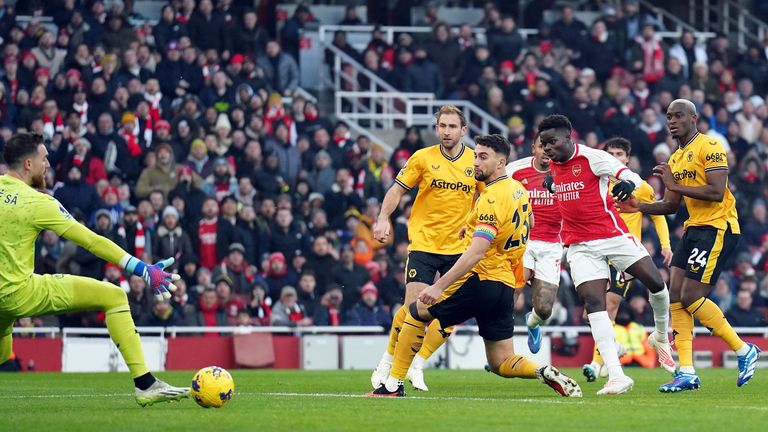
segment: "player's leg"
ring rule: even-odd
[[[409,378],[416,388],[424,391],[428,390],[423,379],[423,368],[426,361],[429,358],[446,342],[452,333],[454,328],[453,326],[444,326],[437,320],[433,320],[428,326],[425,336],[424,343],[414,359],[410,373],[413,376]],[[439,264],[437,277],[448,272],[458,259],[459,255],[452,255],[450,256],[439,256],[435,257],[436,264]],[[422,287],[416,295],[420,294]]]
[[[675,373],[675,363],[672,357],[668,334],[670,307],[670,300],[669,291],[659,271],[645,249],[637,240],[631,237],[616,237],[616,243],[608,255],[611,261],[618,271],[626,272],[641,281],[649,289],[649,302],[654,314],[655,330],[649,337],[648,342],[656,351],[659,363],[663,369],[670,373]]]
[[[525,269],[532,269],[532,297],[533,307],[531,312],[526,315],[526,322],[528,329],[528,346],[532,353],[537,353],[541,347],[541,334],[540,325],[550,318],[553,306],[557,296],[557,291],[560,279],[560,271],[563,246],[558,243],[531,241],[524,257],[524,263]],[[527,281],[529,276],[525,276]]]
[[[726,261],[736,248],[738,243],[738,236],[731,233],[730,226],[727,230],[699,229],[697,234],[698,255],[691,254],[682,287],[681,300],[683,306],[706,327],[728,344],[731,349],[737,353],[739,361],[739,373],[737,381],[738,387],[746,384],[753,376],[759,351],[755,345],[744,342],[733,329],[718,306],[707,297],[720,274]]]
[[[402,305],[393,316],[393,320],[390,331],[388,343],[387,347],[371,376],[371,384],[374,389],[378,389],[386,380],[391,369],[396,347],[401,330],[408,311],[408,306],[415,301],[419,293],[431,283],[434,279],[437,269],[429,259],[426,253],[416,251],[409,252],[406,263],[405,283],[406,281],[404,301]]]
[[[597,394],[619,394],[630,390],[633,385],[632,380],[625,375],[619,361],[615,343],[615,331],[610,319],[606,310],[606,288],[610,275],[609,266],[605,254],[600,251],[599,244],[592,242],[587,243],[578,243],[570,246],[567,257],[570,267],[571,274],[578,294],[584,303],[594,340],[608,371],[609,380],[606,386]]]
[[[601,368],[603,371],[604,362],[595,343],[592,360],[589,364],[584,364],[582,368],[582,372],[588,382],[592,382],[601,376]],[[615,292],[614,289],[618,289],[615,282],[611,284],[611,288],[606,294],[606,310],[610,319],[612,324],[615,323],[615,318],[622,300],[624,296]],[[619,359],[626,350],[617,341],[616,348]],[[624,282],[624,286],[628,286],[628,282]]]
[[[561,373],[555,368],[551,366],[541,366],[524,356],[515,354],[512,337],[514,332],[514,315],[513,310],[514,294],[512,289],[502,283],[493,281],[475,281],[475,288],[478,310],[475,315],[477,320],[480,334],[484,341],[488,366],[493,373],[505,378],[517,378],[532,379],[536,378],[556,391],[563,396],[572,397],[582,397],[581,389],[575,381]]]
[[[0,364],[2,364],[10,359],[10,357],[13,351],[13,347],[12,330],[15,319],[0,318]]]
[[[138,403],[143,406],[164,401],[178,400],[189,396],[189,388],[181,388],[173,387],[155,378],[147,368],[139,335],[131,316],[126,294],[120,287],[90,278],[68,275],[33,275],[34,288],[46,294],[47,299],[31,315],[41,315],[76,311],[93,310],[103,311],[106,315],[105,322],[111,338],[120,351],[134,381],[136,389],[134,395]]]

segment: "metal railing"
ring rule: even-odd
[[[740,50],[745,50],[750,43],[755,43],[762,46],[766,32],[768,28],[768,23],[758,19],[752,14],[751,10],[739,2],[732,0],[701,0],[697,1],[689,0],[690,5],[689,10],[693,22],[701,22],[703,28],[710,30],[717,30],[731,37],[735,34],[735,40]],[[719,17],[715,22],[711,17]]]
[[[471,102],[462,100],[436,100],[434,93],[412,92],[401,92],[341,50],[321,37],[321,45],[332,52],[334,56],[331,73],[332,77],[324,77],[335,89],[334,103],[336,117],[355,125],[358,132],[372,134],[369,128],[392,129],[402,126],[434,126],[434,113],[443,104],[453,104],[459,106],[464,112],[469,124],[470,133],[464,138],[467,145],[472,143],[471,137],[478,134],[486,134],[493,131],[507,136],[508,126]],[[363,75],[369,84],[366,89],[360,88],[358,75]],[[378,141],[392,152],[393,146],[377,137],[371,135],[371,139]],[[366,123],[368,127],[361,125],[362,121]],[[327,26],[320,26],[322,35],[322,29]]]
[[[247,326],[223,326],[219,327],[199,326],[174,326],[172,327],[137,327],[138,333],[155,335],[174,338],[180,335],[206,333],[240,334],[259,333],[269,333],[299,335],[308,334],[382,334],[385,329],[380,326],[316,326],[298,327],[276,326],[259,327]],[[20,328],[13,328],[13,335],[40,334],[49,337],[55,337],[60,334],[64,337],[71,337],[75,335],[108,336],[108,329],[104,327],[98,328],[48,327]],[[587,326],[549,326],[543,325],[542,329],[545,334],[569,333],[590,334],[592,329]],[[768,338],[768,327],[735,327],[734,330],[741,335],[753,335]],[[460,325],[455,327],[458,333],[478,333],[478,326]],[[701,335],[711,334],[710,330],[697,325],[694,329],[694,334]],[[527,328],[518,326],[515,330],[516,335],[527,335]],[[644,329],[649,333],[655,331],[654,327],[649,326]]]

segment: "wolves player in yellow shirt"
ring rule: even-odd
[[[143,277],[158,298],[170,298],[169,289],[176,290],[172,282],[180,277],[162,270],[173,263],[173,258],[154,265],[148,265],[124,251],[108,239],[97,235],[76,221],[55,198],[37,191],[46,188],[45,175],[49,165],[42,135],[30,133],[13,136],[5,145],[4,156],[10,172],[0,177],[0,364],[8,359],[12,350],[12,329],[14,321],[18,318],[86,310],[97,310],[106,312],[106,324],[112,339],[120,351],[131,373],[135,386],[134,397],[140,405],[145,406],[164,401],[178,400],[189,396],[189,388],[173,387],[155,378],[147,369],[139,336],[131,316],[126,294],[120,287],[104,282],[78,276],[55,274],[38,275],[33,273],[35,242],[41,230],[51,230],[81,246],[103,259],[118,265],[130,273]]]
[[[467,131],[467,124],[462,111],[452,105],[445,105],[436,114],[436,133],[440,140],[440,144],[416,151],[397,175],[395,181],[383,200],[380,213],[374,226],[374,238],[384,243],[390,235],[390,217],[400,201],[402,195],[414,188],[419,187],[408,225],[409,250],[406,268],[406,290],[403,306],[394,314],[388,347],[370,378],[374,389],[379,387],[389,374],[399,334],[407,311],[405,305],[414,301],[423,288],[434,282],[437,273],[445,274],[457,260],[463,250],[462,243],[457,237],[465,216],[470,210],[475,192],[475,181],[473,169],[474,153],[463,145],[463,138]],[[427,358],[443,344],[452,331],[452,327],[441,328],[440,323],[435,320],[429,327],[422,348],[408,374],[408,378],[416,389],[428,391],[423,376],[423,366]]]
[[[611,279],[606,301],[606,309],[612,322],[616,317],[622,299],[626,298],[631,282],[625,279],[623,274],[611,267]],[[670,265],[673,255],[670,244],[669,230],[665,217],[660,215],[652,215],[651,218],[658,236],[665,265]],[[619,137],[609,139],[605,143],[605,150],[625,166],[629,163],[631,152],[631,143],[627,139]],[[629,231],[639,242],[642,238],[642,213],[620,213]],[[602,359],[595,347],[592,362],[583,366],[582,371],[588,382],[595,381],[599,374],[602,364]],[[641,185],[633,192],[633,196],[640,202],[655,202],[655,196],[653,188],[644,180]],[[667,360],[671,368],[674,368],[674,363],[671,358]],[[651,344],[655,343],[655,338],[649,338]]]
[[[500,135],[486,135],[475,138],[474,178],[486,184],[466,219],[466,224],[456,237],[462,239],[464,251],[453,266],[432,285],[422,290],[416,301],[410,302],[396,348],[393,366],[385,383],[368,395],[375,396],[404,396],[403,383],[410,363],[421,347],[427,322],[435,317],[444,327],[459,324],[473,317],[477,320],[480,335],[484,339],[489,367],[495,373],[503,377],[537,378],[564,396],[581,396],[581,390],[577,383],[551,366],[539,367],[527,358],[514,354],[512,338],[514,327],[513,306],[515,289],[524,286],[523,257],[530,232],[530,210],[527,191],[522,184],[506,176],[506,164],[510,149],[510,143]]]
[[[634,200],[620,206],[623,211],[639,211],[650,214],[675,214],[683,198],[690,217],[684,224],[685,232],[674,253],[671,272],[670,301],[673,334],[679,357],[680,368],[671,381],[659,387],[660,392],[678,392],[700,388],[700,381],[692,364],[692,350],[694,317],[728,344],[738,354],[738,369],[737,386],[744,386],[753,376],[760,351],[755,345],[742,341],[730,325],[717,305],[707,297],[729,258],[737,247],[740,231],[734,197],[728,188],[728,166],[726,153],[722,144],[716,139],[700,133],[696,128],[698,116],[694,104],[686,99],[677,99],[670,104],[666,114],[669,131],[678,142],[678,148],[671,156],[668,163],[657,165],[653,172],[663,180],[666,190],[662,201],[645,203]]]

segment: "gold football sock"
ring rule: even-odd
[[[527,378],[529,379],[536,378],[536,371],[538,368],[537,364],[523,356],[514,354],[505,359],[499,367],[498,375],[507,378]]]
[[[725,318],[721,309],[713,302],[704,296],[689,306],[687,310],[715,335],[719,337],[728,344],[733,351],[737,351],[744,346],[744,343],[739,337]]]
[[[424,340],[425,334],[426,323],[415,318],[407,311],[406,316],[397,343],[392,367],[390,371],[390,376],[399,380],[404,380],[415,355],[419,352]]]
[[[433,319],[427,328],[423,344],[418,353],[419,356],[424,359],[428,359],[437,349],[444,344],[452,333],[454,326],[451,326],[445,329],[441,329],[441,325],[437,319]]]
[[[397,311],[393,317],[393,320],[390,332],[388,345],[387,348],[387,353],[390,355],[394,355],[396,346],[398,341],[398,337],[403,325],[403,322],[407,313],[407,306],[403,305]]]
[[[679,363],[681,368],[686,367],[693,367],[693,356],[692,352],[694,319],[692,314],[685,308],[683,307],[681,302],[674,302],[670,304],[672,329],[675,346],[678,353]]]

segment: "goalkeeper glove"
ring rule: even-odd
[[[147,264],[135,257],[131,257],[125,267],[125,271],[142,278],[152,290],[155,297],[158,301],[171,298],[171,291],[175,291],[176,287],[172,282],[180,279],[180,275],[167,272],[164,269],[171,266],[175,261],[173,257],[167,259],[152,265]]]

